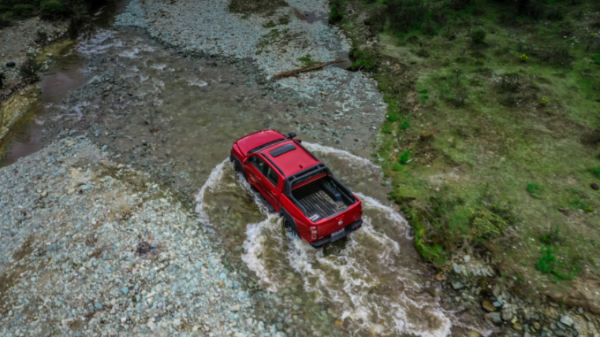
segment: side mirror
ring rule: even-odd
[[[289,135],[289,139],[294,139],[292,138],[296,137],[296,134],[293,132],[291,132],[287,135]]]

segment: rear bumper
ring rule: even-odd
[[[345,227],[344,226],[344,231],[343,235],[336,237],[336,239],[332,241],[331,235],[310,243],[313,247],[318,248],[319,248],[325,245],[336,241],[343,238],[362,227],[363,221],[361,218],[353,223]]]

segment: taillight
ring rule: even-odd
[[[317,227],[312,226],[311,228],[310,226],[311,234],[311,239],[316,240],[318,238],[318,234]]]

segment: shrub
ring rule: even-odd
[[[11,25],[11,21],[8,19],[6,15],[2,14],[0,14],[0,29],[7,27]]]
[[[350,67],[351,69],[356,70],[365,69],[363,70],[369,71],[373,70],[379,63],[377,57],[373,51],[369,48],[359,49],[354,47],[349,54],[354,61]]]
[[[410,126],[411,124],[410,120],[406,120],[404,121],[399,125],[398,129],[401,131],[407,130]]]
[[[332,24],[340,21],[343,19],[344,13],[339,9],[338,5],[333,5],[330,12],[329,19],[329,23],[333,23]]]
[[[392,165],[392,170],[397,171],[401,171],[402,169],[401,165],[397,162],[394,162]]]
[[[559,9],[554,9],[548,13],[548,14],[547,18],[550,20],[557,21],[561,21],[564,19],[564,15],[562,11]]]
[[[52,16],[57,16],[63,14],[65,10],[63,5],[60,1],[56,0],[49,0],[41,3],[40,10],[43,15]]]
[[[526,54],[522,54],[520,57],[520,60],[524,62],[526,62],[528,60],[528,56]]]
[[[507,222],[498,215],[488,210],[484,209],[474,213],[473,218],[471,231],[471,235],[476,238],[488,238],[502,235],[504,231],[508,225]]]
[[[595,53],[597,54],[592,54],[592,59],[596,65],[600,65],[600,53]]]
[[[404,165],[405,165],[409,162],[410,158],[410,152],[406,150],[405,150],[400,154],[399,158],[399,162]]]
[[[26,81],[33,82],[39,80],[39,75],[38,77],[37,73],[41,68],[42,65],[38,62],[32,57],[28,57],[26,61],[20,66],[19,71],[22,78]]]
[[[429,9],[426,5],[424,0],[390,0],[388,6],[387,11],[383,12],[384,17],[380,18],[383,22],[388,21],[390,29],[394,32],[407,32],[411,30],[421,30],[423,23],[429,13]]]
[[[478,45],[483,44],[485,40],[486,36],[486,32],[481,29],[480,29],[473,31],[471,35],[471,39],[473,43],[473,44]]]
[[[568,280],[573,279],[576,275],[580,268],[579,264],[574,264],[570,263],[570,265],[574,265],[570,268],[569,273],[563,273],[558,270],[559,267],[563,267],[563,263],[559,262],[553,253],[552,247],[545,246],[541,248],[541,254],[538,260],[537,265],[537,269],[543,273],[553,274],[553,281],[556,281],[557,279]],[[569,269],[566,265],[567,269]]]
[[[540,186],[534,183],[529,183],[527,186],[527,190],[530,194],[533,197],[539,199]]]
[[[596,176],[596,177],[600,178],[600,167],[593,167],[589,169],[589,172]]]
[[[554,228],[545,233],[540,236],[540,241],[545,244],[547,245],[560,244],[564,241],[560,235],[559,229],[558,228]]]
[[[398,120],[400,116],[397,114],[390,114],[389,116],[388,114],[388,119],[393,122],[394,122]]]
[[[18,16],[25,17],[30,15],[34,7],[33,5],[25,4],[18,4],[13,6],[13,13]]]
[[[547,105],[549,101],[548,99],[544,98],[543,97],[540,101],[540,104],[543,106]]]

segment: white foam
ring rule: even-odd
[[[190,86],[194,86],[203,87],[208,85],[208,83],[204,81],[197,79],[189,81],[188,80],[188,85]]]
[[[381,170],[381,167],[364,158],[355,155],[349,152],[342,150],[314,143],[303,141],[302,144],[305,147],[310,151],[316,154],[325,155],[331,155],[335,156],[340,159],[347,161],[349,166],[359,167],[368,169],[372,171],[374,170],[378,171]]]
[[[412,248],[402,246],[379,228],[378,221],[385,221],[385,229],[403,231],[409,239],[410,225],[397,211],[375,199],[360,193],[355,194],[362,200],[365,214],[377,214],[374,218],[364,215],[363,228],[349,235],[343,248],[334,254],[326,255],[323,250],[317,250],[301,239],[293,239],[284,234],[279,217],[269,213],[264,204],[240,174],[232,182],[231,178],[235,171],[232,164],[226,159],[215,167],[196,197],[198,203],[196,209],[202,222],[212,226],[207,211],[210,206],[210,193],[234,191],[239,188],[252,195],[265,219],[257,223],[248,224],[243,249],[242,259],[256,274],[267,291],[278,292],[290,285],[289,271],[293,270],[300,279],[306,292],[315,294],[317,300],[327,303],[343,319],[349,319],[349,334],[371,334],[392,336],[404,334],[413,334],[429,337],[450,335],[452,326],[456,325],[478,331],[486,336],[492,333],[489,329],[464,325],[471,323],[459,322],[453,312],[442,309],[436,299],[422,293],[421,285],[414,278],[415,274],[423,273],[409,255],[401,251]],[[346,152],[314,144],[303,143],[310,151],[330,154],[374,168],[379,168],[370,162]],[[390,287],[391,291],[380,291],[384,284]]]

